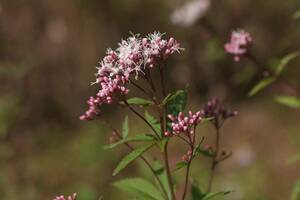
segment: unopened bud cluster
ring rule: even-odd
[[[229,42],[224,45],[225,51],[230,54],[234,56],[234,60],[237,62],[240,61],[241,56],[247,53],[248,49],[252,43],[252,39],[251,35],[247,32],[243,30],[238,30],[240,31],[234,31],[231,33],[231,37]]]
[[[229,118],[237,115],[239,113],[236,111],[232,111],[224,107],[217,98],[214,98],[210,100],[203,106],[202,111],[204,115],[205,118],[213,118],[211,119],[218,128],[222,122]]]
[[[167,131],[165,132],[165,136],[176,135],[182,134],[182,133],[188,136],[193,135],[194,133],[194,127],[196,127],[201,121],[203,117],[203,112],[199,111],[195,113],[194,113],[191,111],[190,110],[187,116],[186,116],[181,112],[177,115],[179,116],[168,115],[168,117],[171,121],[172,122],[171,125],[172,130],[171,131]]]
[[[100,89],[96,95],[97,96],[90,97],[87,102],[89,109],[79,118],[82,120],[91,120],[100,114],[100,106],[103,104],[109,104],[112,102],[115,95],[126,95],[130,91],[125,85],[131,81],[129,79],[130,75],[135,74],[135,78],[139,79],[140,72],[145,75],[144,71],[148,68],[152,68],[167,58],[172,54],[181,50],[179,43],[174,38],[170,38],[167,40],[162,38],[162,34],[158,32],[155,32],[143,38],[138,35],[133,35],[127,39],[120,42],[116,50],[108,49],[106,55],[99,63],[95,84],[100,84]]]

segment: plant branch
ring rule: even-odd
[[[157,137],[159,140],[160,138],[159,133],[157,133],[157,132],[151,124],[139,113],[132,107],[130,106],[126,100],[123,100],[124,104],[135,114],[140,118],[150,127]]]
[[[152,173],[154,177],[158,183],[163,193],[166,198],[167,200],[168,198],[168,196],[166,191],[161,181],[157,175],[154,169],[148,160],[147,160],[142,154],[139,158],[143,161],[150,170]],[[107,126],[113,131],[114,131],[120,140],[123,139],[121,135],[118,130],[114,128],[111,124],[104,120],[101,121],[104,121]],[[128,142],[123,143],[131,150],[134,150],[134,146],[133,148]]]
[[[218,126],[216,126],[216,139],[215,150],[211,165],[211,172],[209,180],[207,192],[210,192],[212,187],[213,181],[215,175],[215,171],[216,167],[217,166],[219,162],[218,160],[220,141],[220,127]]]
[[[188,186],[188,182],[190,170],[191,164],[193,158],[194,150],[195,139],[196,137],[195,138],[196,132],[195,134],[196,128],[196,126],[194,126],[193,135],[193,137],[188,137],[190,138],[190,142],[191,156],[189,159],[188,164],[187,162],[187,167],[185,176],[184,191],[182,196],[182,200],[184,200],[186,196]]]
[[[176,199],[173,187],[172,178],[169,164],[168,151],[167,147],[168,145],[168,141],[165,145],[163,155],[165,165],[167,176],[168,183],[171,193],[171,198],[172,200],[176,200]]]
[[[146,90],[132,80],[130,78],[130,83],[135,86],[135,87],[141,91],[145,94],[152,99],[153,98],[153,94],[148,93]]]
[[[281,83],[285,85],[289,88],[291,89],[298,94],[300,94],[300,87],[297,86],[293,84],[289,81],[285,79],[281,76],[280,76],[270,69],[264,66],[264,64],[259,61],[253,54],[249,52],[250,53],[246,54],[249,60],[251,60],[255,65],[259,72],[263,74],[265,72],[267,72],[267,74],[273,77],[278,79]]]

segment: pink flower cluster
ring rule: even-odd
[[[241,56],[247,53],[248,49],[252,42],[252,38],[250,34],[247,32],[243,30],[238,30],[240,31],[233,31],[231,35],[230,41],[224,45],[225,51],[228,53],[233,55],[234,56],[234,60],[237,62],[239,61]]]
[[[183,116],[185,115],[181,112],[175,117],[172,115],[168,115],[168,118],[172,121],[171,128],[172,126],[172,131],[167,131],[165,132],[165,136],[177,135],[183,133],[188,136],[192,135],[194,134],[194,130],[193,128],[199,124],[203,118],[203,112],[201,111],[194,113],[191,111],[190,110],[188,116]]]
[[[166,40],[161,37],[164,35],[158,32],[154,32],[146,37],[142,38],[138,35],[133,35],[127,39],[120,42],[116,50],[108,49],[106,55],[99,63],[98,71],[96,75],[96,80],[95,84],[100,84],[100,89],[95,97],[90,97],[87,103],[89,105],[89,109],[79,118],[82,120],[91,120],[100,114],[100,106],[103,104],[108,104],[112,102],[115,95],[125,95],[130,91],[125,85],[130,82],[129,78],[131,74],[135,74],[135,78],[138,79],[140,71],[145,75],[144,71],[147,67],[151,68],[167,58],[172,54],[181,50],[179,43],[173,38]]]
[[[77,194],[75,192],[72,196],[68,196],[66,199],[63,195],[55,197],[53,200],[76,200],[76,198]]]

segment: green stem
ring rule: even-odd
[[[216,139],[215,150],[211,165],[211,172],[209,180],[207,192],[210,192],[212,188],[213,180],[214,179],[216,166],[217,166],[219,162],[217,158],[218,158],[220,145],[220,133],[219,129],[220,129],[217,125],[216,128]]]

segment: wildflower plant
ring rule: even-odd
[[[255,85],[254,85],[247,95],[251,97],[255,95],[265,89],[269,86],[276,83],[288,89],[292,95],[279,95],[274,97],[274,100],[278,103],[293,108],[300,108],[300,97],[299,99],[300,91],[300,87],[291,81],[283,77],[284,71],[292,61],[300,56],[300,51],[298,50],[292,52],[280,58],[275,64],[271,66],[267,63],[261,60],[252,52],[250,48],[253,42],[253,39],[250,33],[244,30],[240,29],[240,30],[232,32],[230,38],[229,42],[225,43],[224,48],[227,53],[233,55],[234,61],[238,62],[243,57],[249,59],[254,65],[257,69],[258,73],[261,77],[259,82]]]
[[[135,197],[141,199],[172,200],[180,199],[185,200],[189,195],[193,199],[209,199],[216,196],[228,194],[230,192],[211,192],[215,168],[222,161],[228,158],[232,154],[220,150],[220,129],[224,121],[230,117],[235,116],[237,112],[232,112],[224,108],[216,98],[209,101],[197,111],[185,111],[187,100],[187,90],[180,90],[168,93],[165,82],[166,61],[172,54],[179,53],[184,50],[174,38],[164,39],[163,34],[155,32],[143,38],[138,34],[133,34],[127,39],[121,41],[115,50],[109,49],[97,68],[95,84],[99,86],[99,90],[96,95],[89,98],[87,102],[88,110],[79,119],[84,120],[90,120],[99,119],[103,121],[112,129],[111,142],[105,149],[111,149],[123,144],[129,148],[131,152],[123,158],[113,171],[114,177],[136,159],[141,159],[153,174],[154,182],[141,178],[126,178],[113,184],[117,187],[129,192]],[[129,134],[128,117],[124,119],[122,131],[120,131],[108,122],[102,112],[102,105],[113,103],[119,105],[123,108],[127,108],[151,129],[151,134]],[[192,161],[201,155],[211,158],[211,175],[206,191],[202,191],[199,187],[194,184],[189,187],[191,181],[190,172]],[[169,156],[169,143],[177,138],[189,147],[175,166],[171,166]],[[210,122],[216,129],[216,144],[212,146],[203,145],[205,138],[196,129],[204,122]],[[160,168],[144,155],[154,148],[160,149],[163,165],[159,164]],[[185,176],[183,180],[183,188],[175,188],[173,171],[185,168]],[[147,98],[136,97],[130,98],[128,96],[133,88]],[[156,71],[159,75],[159,83],[154,81],[153,76]],[[193,192],[189,194],[188,188],[192,188]],[[140,112],[140,108],[144,109],[144,114]],[[150,110],[154,110],[155,114],[150,114]],[[131,143],[143,144],[138,146]],[[139,85],[140,81],[146,84]]]

